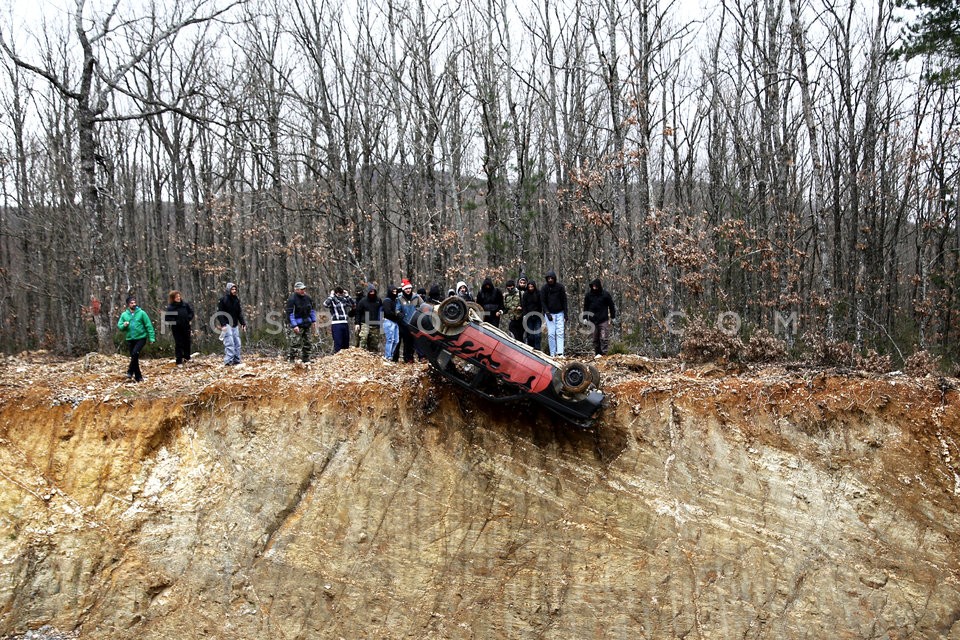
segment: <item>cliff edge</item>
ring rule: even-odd
[[[256,357],[241,368],[224,369],[210,356],[181,371],[164,362],[146,362],[143,385],[124,384],[121,357],[59,362],[23,356],[0,362],[0,638],[47,626],[80,638],[825,638],[960,638],[960,407],[954,380],[769,368],[724,371],[616,355],[599,362],[609,403],[595,431],[580,431],[531,407],[492,407],[435,377],[426,365],[394,366],[353,348],[303,369]]]

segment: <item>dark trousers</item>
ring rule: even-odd
[[[609,348],[610,336],[610,322],[607,321],[595,324],[593,337],[595,354],[602,355],[606,355]]]
[[[537,318],[530,317],[527,321],[527,329],[530,329],[525,335],[525,342],[535,350],[541,350],[542,338],[542,322]]]
[[[404,323],[400,323],[400,338],[403,351],[403,361],[409,363],[414,361],[415,350],[414,345],[415,340],[413,335]]]
[[[350,346],[350,333],[349,324],[345,323],[336,323],[331,325],[332,339],[333,337],[334,353],[336,353]]]
[[[516,320],[510,320],[508,327],[510,333],[514,339],[520,342],[524,342],[524,333],[522,320],[518,319]]]
[[[139,356],[147,341],[146,337],[136,340],[128,340],[127,344],[131,357],[127,372],[128,376],[140,382],[143,378],[139,363]]]
[[[174,326],[172,330],[175,346],[175,353],[176,363],[180,364],[185,361],[189,361],[191,352],[191,332],[189,327],[184,327]]]

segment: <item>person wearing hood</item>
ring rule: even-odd
[[[330,314],[331,330],[335,354],[344,349],[348,348],[350,344],[350,325],[349,318],[353,315],[356,302],[345,291],[343,287],[337,286],[330,294],[323,304]]]
[[[593,325],[593,340],[596,357],[606,355],[609,348],[610,324],[616,317],[616,311],[613,299],[609,292],[604,290],[600,279],[595,279],[590,285],[588,291],[585,295],[583,305],[583,320],[588,326]]]
[[[565,327],[565,319],[567,315],[567,295],[564,286],[558,282],[556,272],[551,270],[546,273],[545,278],[546,282],[541,289],[540,293],[543,311],[546,321],[548,337],[548,345],[551,356],[564,357]]]
[[[385,360],[396,362],[399,357],[400,331],[398,323],[398,317],[395,310],[400,291],[399,287],[391,285],[388,289],[383,301],[383,331],[385,340],[384,353]]]
[[[383,303],[379,297],[377,287],[371,283],[366,290],[366,295],[358,302],[355,313],[356,330],[360,337],[360,346],[373,353],[378,353],[380,328],[382,321]]]
[[[456,295],[462,299],[468,302],[473,302],[474,300],[465,281],[459,281],[456,286]]]
[[[181,366],[185,362],[189,362],[191,353],[191,323],[194,318],[194,311],[191,305],[182,299],[182,293],[177,290],[171,290],[168,295],[168,305],[165,310],[163,322],[164,327],[170,326],[175,345],[175,360],[177,366]]]
[[[426,297],[426,301],[428,304],[437,305],[442,302],[442,295],[441,288],[439,284],[432,284]]]
[[[485,278],[477,295],[476,301],[484,310],[484,321],[499,328],[500,319],[504,310],[504,297],[502,291],[494,286],[492,279],[488,277]]]
[[[224,345],[224,364],[228,366],[241,364],[241,353],[240,330],[246,330],[246,324],[242,311],[242,306],[238,296],[238,289],[235,283],[227,283],[224,296],[220,298],[215,318],[221,333],[220,338]]]
[[[410,281],[405,279],[402,283],[401,293],[396,301],[396,310],[400,332],[400,337],[403,349],[403,361],[411,364],[414,360],[414,338],[408,323],[412,322],[414,315],[424,303],[423,299],[418,293],[414,293],[413,287]]]
[[[541,350],[543,318],[541,297],[535,281],[527,281],[527,288],[521,296],[522,323],[525,343],[536,350]]]
[[[136,297],[131,295],[126,298],[126,308],[118,320],[118,330],[124,333],[130,356],[126,377],[140,383],[143,377],[139,364],[139,356],[147,341],[155,343],[155,331],[148,314],[138,306]]]
[[[505,283],[505,291],[503,296],[504,314],[507,318],[509,331],[516,341],[524,342],[524,334],[522,318],[523,314],[521,303],[522,299],[522,291],[516,287],[512,278]]]
[[[294,290],[285,305],[285,314],[287,321],[288,333],[287,333],[289,349],[288,354],[288,362],[295,362],[298,353],[304,363],[309,362],[313,346],[311,337],[317,318],[312,298],[306,292],[306,287],[303,282],[299,281],[294,284]]]

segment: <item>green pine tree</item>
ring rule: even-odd
[[[951,84],[960,79],[960,0],[896,0],[898,7],[918,13],[908,25],[901,46],[893,52],[899,57],[908,59],[918,56],[930,56],[933,65],[928,74],[930,80],[944,84]]]

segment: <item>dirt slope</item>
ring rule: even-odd
[[[124,384],[122,357],[56,362],[40,357],[10,358],[0,371],[0,637],[46,626],[87,638],[872,638],[960,638],[960,413],[954,381],[764,369],[730,373],[708,367],[681,371],[677,364],[617,356],[600,362],[610,403],[595,434],[578,431],[530,408],[491,408],[434,378],[425,366],[391,366],[354,349],[303,370],[260,358],[227,370],[211,357],[179,372],[167,363],[148,362],[144,385]]]

